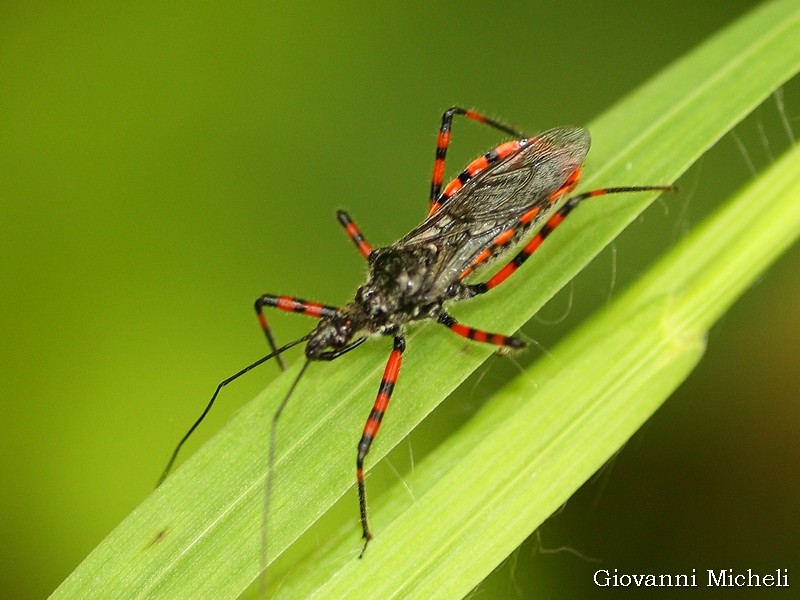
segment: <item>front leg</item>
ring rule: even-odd
[[[401,334],[397,334],[394,339],[394,347],[387,362],[374,405],[365,425],[361,439],[358,445],[357,464],[357,483],[360,513],[364,546],[359,557],[363,557],[368,544],[372,537],[368,522],[364,473],[364,462],[372,443],[376,437],[383,417],[388,406],[396,382],[398,378],[402,359],[402,354],[405,349],[405,337]]]
[[[330,317],[334,315],[338,309],[334,307],[287,296],[277,296],[265,294],[255,300],[254,305],[260,325],[265,335],[271,350],[275,351],[277,346],[263,310],[264,307],[276,308],[288,312],[300,313],[317,318]],[[281,370],[286,370],[286,364],[280,353],[277,357]]]
[[[348,236],[365,259],[372,253],[373,249],[366,239],[360,229],[356,224],[344,210],[339,210],[337,213],[337,218]]]

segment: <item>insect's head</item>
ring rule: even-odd
[[[323,359],[332,354],[338,355],[338,351],[350,346],[353,339],[360,329],[360,321],[351,311],[340,310],[335,315],[321,319],[309,336],[305,351],[308,360],[316,360]]]

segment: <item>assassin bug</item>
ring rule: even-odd
[[[207,415],[222,388],[245,373],[274,357],[284,370],[283,351],[305,341],[305,363],[275,413],[272,422],[266,496],[269,501],[274,463],[276,426],[282,412],[308,365],[314,361],[331,361],[356,348],[369,337],[393,336],[394,343],[373,405],[357,447],[356,475],[364,553],[372,535],[368,521],[363,464],[377,433],[396,384],[406,344],[405,329],[409,323],[432,319],[464,338],[515,350],[525,345],[519,338],[477,329],[457,322],[446,310],[445,304],[485,293],[506,281],[583,200],[605,194],[675,190],[673,186],[661,185],[602,188],[569,197],[580,180],[582,166],[591,144],[588,130],[576,127],[554,128],[530,138],[514,128],[471,110],[453,107],[444,112],[438,136],[427,218],[399,241],[381,248],[373,248],[346,212],[339,210],[336,217],[369,266],[368,278],[350,302],[339,308],[293,297],[264,294],[255,300],[255,311],[272,352],[221,382],[201,415],[177,445],[160,480],[167,476],[183,444]],[[473,161],[442,190],[446,154],[451,140],[451,125],[456,114],[480,122],[515,137]],[[305,336],[278,348],[264,312],[265,307],[303,314],[320,319],[315,328]],[[502,268],[485,281],[468,284],[465,280],[473,271],[501,257],[523,240],[535,225],[544,223]]]

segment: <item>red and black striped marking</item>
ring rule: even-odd
[[[543,207],[541,204],[537,204],[522,214],[516,225],[500,233],[492,242],[490,247],[483,250],[459,276],[459,280],[463,280],[481,264],[496,254],[500,253],[514,243],[530,227],[541,212]],[[580,169],[576,169],[562,186],[548,197],[547,202],[551,204],[573,190],[577,185],[581,176]],[[576,197],[579,201],[583,198]]]
[[[675,186],[632,186],[630,187],[614,187],[597,189],[569,198],[565,204],[545,222],[542,227],[513,259],[502,268],[486,282],[468,286],[477,294],[484,293],[502,283],[512,275],[539,247],[548,236],[562,223],[574,208],[584,200],[590,198],[608,194],[651,191],[673,191]],[[577,177],[571,177],[556,194],[562,195],[577,185]],[[526,218],[529,223],[539,211],[532,210],[522,216],[520,223]],[[484,260],[483,253],[477,257]],[[507,234],[504,232],[498,239]],[[472,266],[465,271],[470,271]]]
[[[459,276],[459,280],[466,278],[473,270],[496,254],[501,252],[513,244],[519,236],[523,235],[530,225],[535,217],[541,211],[541,206],[538,206],[525,213],[516,226],[505,230],[494,239],[490,247],[483,250]]]
[[[259,297],[255,302],[256,309],[259,314],[263,314],[261,308],[267,306],[287,312],[299,313],[318,318],[327,317],[331,317],[337,312],[338,308],[320,303],[308,301],[299,298],[287,296],[278,296],[266,294]]]
[[[276,308],[284,311],[304,314],[315,318],[330,317],[334,315],[338,309],[334,307],[293,297],[264,294],[255,300],[254,305],[260,325],[273,352],[278,348],[263,310],[264,307]],[[277,358],[281,370],[286,370],[286,365],[282,355],[278,353]]]
[[[463,187],[466,183],[491,166],[520,150],[524,146],[530,143],[530,139],[524,138],[523,139],[507,142],[486,153],[480,157],[474,160],[454,179],[449,182],[445,187],[444,191],[431,203],[428,216],[439,210],[447,201],[450,197]]]
[[[444,325],[456,334],[462,337],[479,342],[492,344],[497,346],[518,349],[523,348],[525,344],[517,338],[500,334],[488,332],[458,323],[453,317],[443,312],[438,318],[438,322]]]
[[[471,287],[478,293],[483,293],[501,284],[517,270],[539,247],[546,238],[563,222],[566,217],[579,203],[580,199],[577,197],[570,200],[550,218],[513,259],[502,268],[486,282],[478,284]]]
[[[368,258],[374,248],[367,242],[360,229],[352,220],[346,212],[342,210],[337,210],[337,217],[339,221],[344,228],[347,235],[353,241],[357,248],[364,258]]]
[[[375,402],[364,427],[361,439],[358,445],[357,464],[357,481],[363,538],[365,543],[360,556],[362,556],[372,536],[368,523],[365,486],[364,479],[364,462],[373,441],[377,435],[380,425],[387,408],[397,380],[402,360],[402,354],[405,349],[405,339],[401,334],[394,337],[394,346],[386,365]]]
[[[452,122],[455,115],[464,116],[479,123],[483,123],[517,138],[526,138],[523,133],[512,127],[489,118],[475,111],[454,106],[443,113],[441,125],[437,140],[437,145],[432,178],[429,202],[429,215],[437,211],[440,206],[435,206],[439,198],[444,177],[446,156],[451,139]],[[467,173],[469,179],[485,168],[481,166],[483,159],[489,160],[491,152],[473,162],[459,177]],[[455,187],[450,190],[451,195],[466,182],[461,180],[460,185],[455,183],[458,179],[448,184]],[[469,173],[470,166],[478,171],[470,174]],[[496,157],[493,162],[500,160]]]

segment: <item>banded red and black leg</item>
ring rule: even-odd
[[[375,402],[365,425],[358,447],[356,466],[357,485],[359,501],[360,515],[364,545],[359,557],[363,557],[366,548],[372,537],[368,522],[364,473],[364,462],[372,443],[376,437],[382,420],[389,403],[399,372],[405,347],[405,337],[401,334],[396,334],[394,338],[394,346],[386,365]]]
[[[338,309],[335,307],[288,296],[279,296],[264,294],[255,300],[254,305],[260,325],[265,335],[270,348],[274,352],[277,346],[270,327],[263,311],[264,307],[276,308],[283,311],[298,313],[317,318],[330,317],[334,315]],[[286,365],[282,355],[278,353],[277,358],[281,370],[286,370]]]
[[[437,319],[437,322],[447,327],[457,335],[478,342],[491,344],[500,347],[505,347],[515,349],[523,348],[525,345],[523,341],[515,337],[497,333],[492,333],[478,329],[459,323],[449,314],[442,312]]]
[[[547,220],[541,228],[512,260],[508,263],[486,282],[466,286],[474,294],[482,294],[499,285],[505,281],[539,248],[544,241],[566,218],[582,201],[590,198],[608,194],[619,193],[654,191],[675,191],[675,186],[633,186],[629,187],[621,187],[603,188],[583,193],[569,198],[563,206]]]
[[[356,247],[364,258],[368,258],[374,248],[367,242],[360,229],[352,220],[344,210],[337,210],[337,218],[342,226],[343,226],[348,237],[352,240]]]
[[[451,131],[453,119],[456,115],[460,115],[480,123],[483,123],[517,138],[526,138],[525,134],[514,127],[489,118],[475,111],[455,106],[445,111],[442,116],[442,121],[437,139],[437,144],[431,186],[429,202],[429,215],[434,213],[439,208],[437,204],[441,191],[445,170],[446,155],[451,139]],[[458,176],[462,177],[468,170]]]

